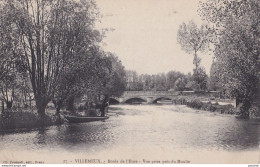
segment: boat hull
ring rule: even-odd
[[[71,123],[80,123],[87,122],[98,121],[107,119],[110,117],[90,117],[78,116],[74,116],[64,115],[65,118]]]

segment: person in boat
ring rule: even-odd
[[[105,112],[108,113],[109,103],[108,101],[106,104]]]
[[[101,116],[103,116],[104,117],[106,112],[108,112],[108,109],[109,103],[105,100],[104,99],[100,107]]]
[[[101,117],[104,117],[105,115],[105,108],[106,108],[105,104],[102,103],[100,107]]]

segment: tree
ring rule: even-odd
[[[166,74],[167,80],[167,87],[168,91],[170,89],[176,89],[176,81],[180,78],[184,79],[182,80],[186,82],[186,76],[182,73],[174,71],[170,71]]]
[[[174,86],[175,84],[175,90],[179,91],[183,91],[185,89],[185,85],[188,83],[185,81],[185,78],[181,78],[183,77],[179,78],[176,80]]]
[[[155,89],[158,91],[166,91],[167,87],[167,81],[166,77],[164,73],[160,74],[155,75],[155,81],[154,79]]]
[[[1,8],[2,19],[1,21],[3,25],[8,25],[10,29],[8,33],[17,35],[17,47],[20,53],[14,52],[16,58],[20,59],[26,67],[27,72],[29,75],[31,85],[36,103],[37,110],[39,115],[44,116],[46,107],[49,102],[54,96],[54,92],[62,73],[68,69],[67,63],[71,62],[70,59],[80,54],[82,50],[86,49],[100,40],[99,34],[93,30],[94,22],[97,15],[93,1],[74,1],[64,0],[60,1],[44,0],[38,0],[34,3],[31,1],[21,1],[17,0],[9,1],[5,0]],[[15,41],[13,37],[10,42]]]
[[[77,87],[76,76],[76,74],[74,70],[70,69],[70,70],[65,71],[60,75],[62,76],[58,82],[60,83],[58,84],[57,84],[54,92],[54,96],[52,100],[53,103],[56,109],[56,114],[59,114],[64,102],[65,101],[74,94]],[[79,89],[81,88],[79,87],[78,87]],[[73,107],[72,108],[73,110]]]
[[[260,14],[260,4],[258,0],[237,1],[233,0],[222,0],[218,1],[208,0],[207,2],[201,4],[201,15],[215,26],[215,33],[218,38],[218,43],[215,44],[215,52],[216,62],[218,66],[218,75],[222,83],[223,91],[227,97],[236,98],[240,113],[243,118],[253,117],[258,114],[260,108],[258,98],[260,90],[260,65],[259,48],[260,30],[259,26]]]
[[[185,86],[185,90],[191,91],[192,90],[198,90],[199,89],[199,85],[197,84],[198,83],[192,80],[190,80],[190,82],[189,80]]]
[[[213,62],[211,66],[210,73],[209,84],[208,82],[209,86],[208,85],[209,89],[214,91],[221,90],[221,86],[220,79],[218,76],[219,75],[218,72],[218,66],[216,62],[217,61],[213,61]]]
[[[102,57],[100,55],[99,59],[96,64],[95,74],[97,77],[96,82],[91,82],[94,83],[92,90],[86,92],[89,98],[90,97],[91,97],[95,99],[98,97],[99,101],[98,101],[101,113],[101,116],[104,116],[105,112],[104,111],[107,104],[108,103],[111,96],[116,97],[120,97],[123,93],[125,89],[126,83],[126,74],[124,68],[124,67],[118,57],[114,56],[114,54],[110,53],[101,52]],[[101,105],[100,103],[101,100]]]
[[[153,85],[152,81],[152,77],[149,75],[145,75],[145,89],[143,90],[151,90]]]
[[[14,100],[16,92],[15,89],[19,86],[18,81],[18,77],[24,72],[17,69],[21,67],[21,62],[17,59],[15,58],[16,54],[19,54],[18,42],[17,38],[18,38],[17,34],[10,32],[11,26],[10,22],[7,22],[2,16],[0,19],[0,73],[0,91],[2,96],[2,100],[6,103],[7,108],[10,109],[13,105]],[[0,11],[0,15],[4,15],[4,11]]]
[[[138,80],[138,75],[136,71],[127,70],[126,72],[127,84],[127,89],[132,91],[133,90],[137,90]]]
[[[145,91],[166,91],[172,89],[176,89],[175,84],[178,79],[181,78],[183,83],[182,84],[186,85],[189,80],[191,80],[192,76],[191,78],[190,74],[186,75],[180,72],[174,71],[170,71],[166,74],[163,73],[159,74],[147,75],[149,74],[142,74],[138,76],[136,72],[134,71],[126,71],[127,85],[127,90],[138,91],[144,90]]]
[[[193,77],[194,81],[198,81],[196,82],[198,85],[198,90],[203,90],[204,92],[207,88],[207,83],[208,77],[204,68],[200,67],[198,67],[197,72],[196,71],[197,75],[193,75]],[[195,70],[194,68],[194,72],[195,74]]]
[[[201,60],[198,56],[198,52],[203,52],[207,50],[209,44],[211,32],[207,25],[201,25],[200,29],[199,27],[198,29],[197,25],[192,21],[191,20],[188,24],[184,23],[181,24],[178,31],[177,38],[178,43],[180,44],[182,49],[189,54],[194,53],[194,57],[193,64],[195,65],[194,74],[194,78],[198,80],[194,80],[200,85],[201,85],[200,81],[199,81],[199,67]]]
[[[17,85],[16,82],[15,78],[15,74],[11,67],[6,69],[9,70],[5,75],[1,77],[1,81],[0,85],[2,97],[4,101],[5,102],[8,109],[12,109],[11,108],[13,105],[14,100],[15,96],[15,89]]]
[[[100,60],[102,56],[102,52],[103,52],[100,48],[96,46],[91,47],[86,49],[82,48],[81,52],[72,58],[71,58],[69,63],[66,64],[66,70],[62,73],[59,81],[55,88],[53,102],[55,106],[57,115],[58,114],[65,101],[68,110],[73,112],[74,108],[74,97],[78,97],[87,94],[97,94],[98,90],[98,85],[101,79],[99,75],[103,69],[100,66]],[[72,63],[75,66],[71,66]]]
[[[107,53],[107,61],[106,65],[109,70],[107,71],[108,73],[104,74],[107,76],[102,78],[103,79],[103,83],[102,85],[103,87],[102,92],[105,96],[107,101],[112,96],[116,97],[120,97],[123,93],[125,89],[126,85],[126,74],[124,68],[124,67],[119,59],[115,55],[111,53]]]

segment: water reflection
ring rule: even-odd
[[[221,134],[224,134],[219,139],[220,145],[222,145],[228,149],[236,148],[238,150],[253,150],[258,148],[260,139],[260,133],[259,135],[260,129],[260,125],[259,120],[246,120],[238,119],[234,118],[232,121],[232,124],[226,125],[228,127],[222,131]]]
[[[135,148],[146,145],[151,146],[158,146],[162,148],[166,147],[171,150],[181,150],[185,149],[204,150],[209,150],[213,149],[220,150],[236,151],[249,150],[257,150],[259,145],[260,137],[260,124],[259,120],[242,120],[229,115],[222,115],[214,113],[202,111],[198,111],[184,106],[164,105],[117,105],[109,112],[110,118],[105,121],[75,124],[67,124],[40,129],[27,132],[16,133],[18,132],[8,133],[0,135],[0,149],[6,149],[37,150],[41,149],[54,150],[59,150],[71,152],[76,152],[91,153],[99,151],[109,150],[115,147],[130,147]]]
[[[42,145],[46,144],[46,140],[45,142],[46,136],[46,129],[42,128],[40,129],[39,129],[36,136],[37,142],[39,144],[44,144]]]

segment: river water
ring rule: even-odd
[[[142,163],[147,160],[168,160],[176,163],[179,159],[183,162],[198,163],[257,163],[260,158],[260,120],[248,120],[238,119],[232,115],[224,115],[216,113],[195,110],[181,105],[116,105],[111,107],[108,114],[110,118],[104,121],[74,124],[67,123],[59,126],[53,126],[42,129],[37,129],[29,131],[17,132],[11,132],[0,134],[0,151],[1,155],[10,156],[17,160],[38,160],[47,163],[61,163],[64,161],[73,163],[78,162],[76,158],[96,158],[101,159],[100,163],[107,162],[119,162],[123,159],[129,158],[132,163]]]

